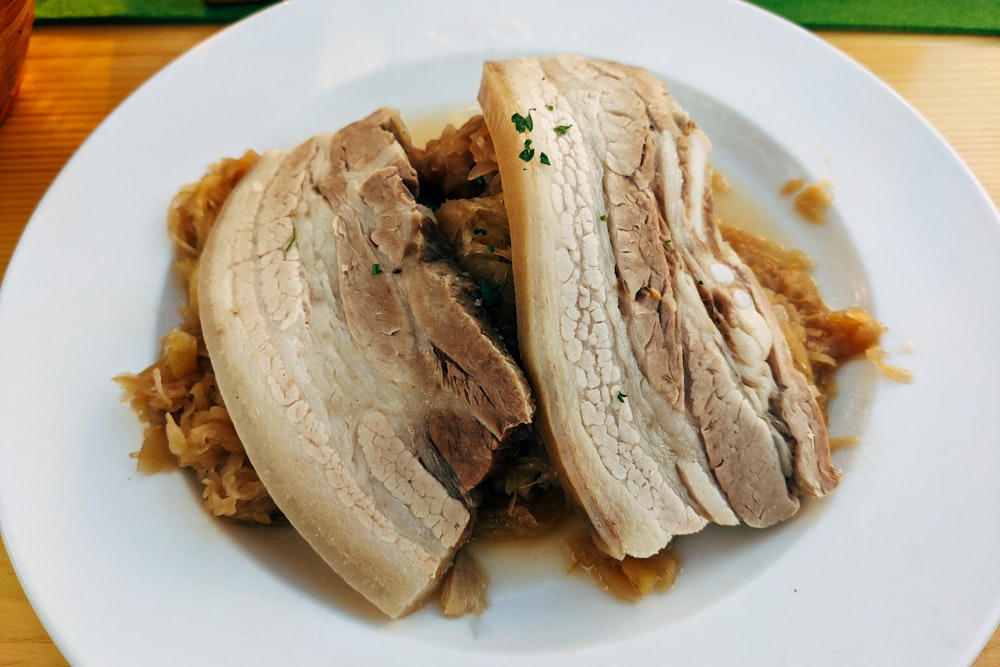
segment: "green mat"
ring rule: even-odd
[[[832,29],[979,34],[1000,34],[1000,0],[755,0],[754,3],[805,27],[812,29]]]
[[[87,22],[104,21],[142,23],[208,23],[223,24],[233,22],[259,10],[271,2],[250,2],[208,6],[201,0],[36,0],[36,23],[53,22]]]
[[[757,4],[809,29],[874,30],[979,34],[1000,34],[1000,0],[754,0]],[[116,21],[127,22],[228,23],[239,19],[271,3],[261,2],[207,6],[200,0],[36,0],[36,13],[38,22]]]

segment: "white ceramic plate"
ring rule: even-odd
[[[59,647],[73,664],[437,664],[629,664],[658,655],[672,664],[752,665],[968,664],[1000,619],[1000,456],[998,420],[1000,223],[986,196],[947,145],[878,80],[814,37],[750,6],[724,0],[641,2],[503,2],[337,3],[297,0],[259,14],[199,46],[155,77],[108,118],[67,166],[39,207],[10,265],[0,298],[0,515],[8,550],[30,599]],[[715,163],[772,214],[778,233],[819,260],[818,278],[835,308],[861,302],[892,328],[884,345],[917,378],[912,385],[893,385],[860,364],[850,368],[833,418],[834,433],[861,435],[861,447],[836,455],[845,480],[833,497],[809,504],[795,521],[766,532],[719,529],[679,542],[687,566],[674,591],[626,607],[562,572],[558,558],[521,549],[486,553],[493,577],[492,606],[481,619],[444,620],[433,607],[397,623],[381,620],[329,572],[292,531],[235,527],[208,517],[199,506],[197,486],[185,474],[138,476],[128,455],[140,442],[139,424],[120,401],[110,376],[142,368],[155,358],[160,337],[178,318],[163,213],[174,191],[220,157],[293,144],[391,103],[413,119],[473,104],[484,58],[573,51],[644,65],[664,78],[716,143]],[[830,224],[817,228],[798,222],[775,189],[793,175],[832,181],[836,198]]]

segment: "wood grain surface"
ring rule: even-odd
[[[20,97],[6,123],[0,127],[0,279],[21,233],[41,197],[73,152],[126,96],[173,59],[219,29],[211,26],[89,26],[39,26],[31,38],[28,67]],[[824,38],[873,71],[930,121],[967,163],[996,205],[1000,206],[1000,38],[929,35],[849,33],[819,33]],[[0,548],[0,665],[48,666],[66,664],[26,600],[4,549]],[[1000,667],[1000,635],[998,631],[975,663],[975,667]]]

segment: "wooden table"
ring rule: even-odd
[[[0,279],[5,271],[16,242],[40,198],[76,148],[119,102],[168,62],[218,29],[204,26],[47,26],[36,28],[31,42],[27,74],[20,98],[6,124],[0,127]],[[919,110],[957,150],[988,191],[994,203],[1000,206],[1000,38],[912,35],[820,33],[826,39],[870,68]],[[50,665],[65,664],[26,600],[4,550],[0,548],[0,665]],[[996,633],[976,662],[976,667],[1000,667],[1000,631]]]

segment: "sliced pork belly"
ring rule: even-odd
[[[822,417],[806,378],[795,368],[769,302],[750,271],[720,237],[712,212],[709,141],[668,93],[667,87],[644,70],[573,56],[486,63],[479,99],[495,146],[510,220],[520,348],[538,403],[538,424],[565,486],[590,519],[598,542],[611,556],[647,556],[660,550],[675,535],[698,531],[708,522],[768,526],[797,512],[799,494],[821,495],[837,484]]]
[[[445,253],[429,211],[415,203],[416,175],[406,156],[410,141],[394,111],[381,110],[333,135],[319,135],[291,151],[266,153],[227,200],[202,257],[198,287],[204,335],[222,395],[250,458],[276,504],[313,547],[348,582],[392,618],[414,610],[436,586],[471,529],[476,485],[494,469],[500,452],[533,417],[533,403],[523,374],[476,315],[473,291]]]

